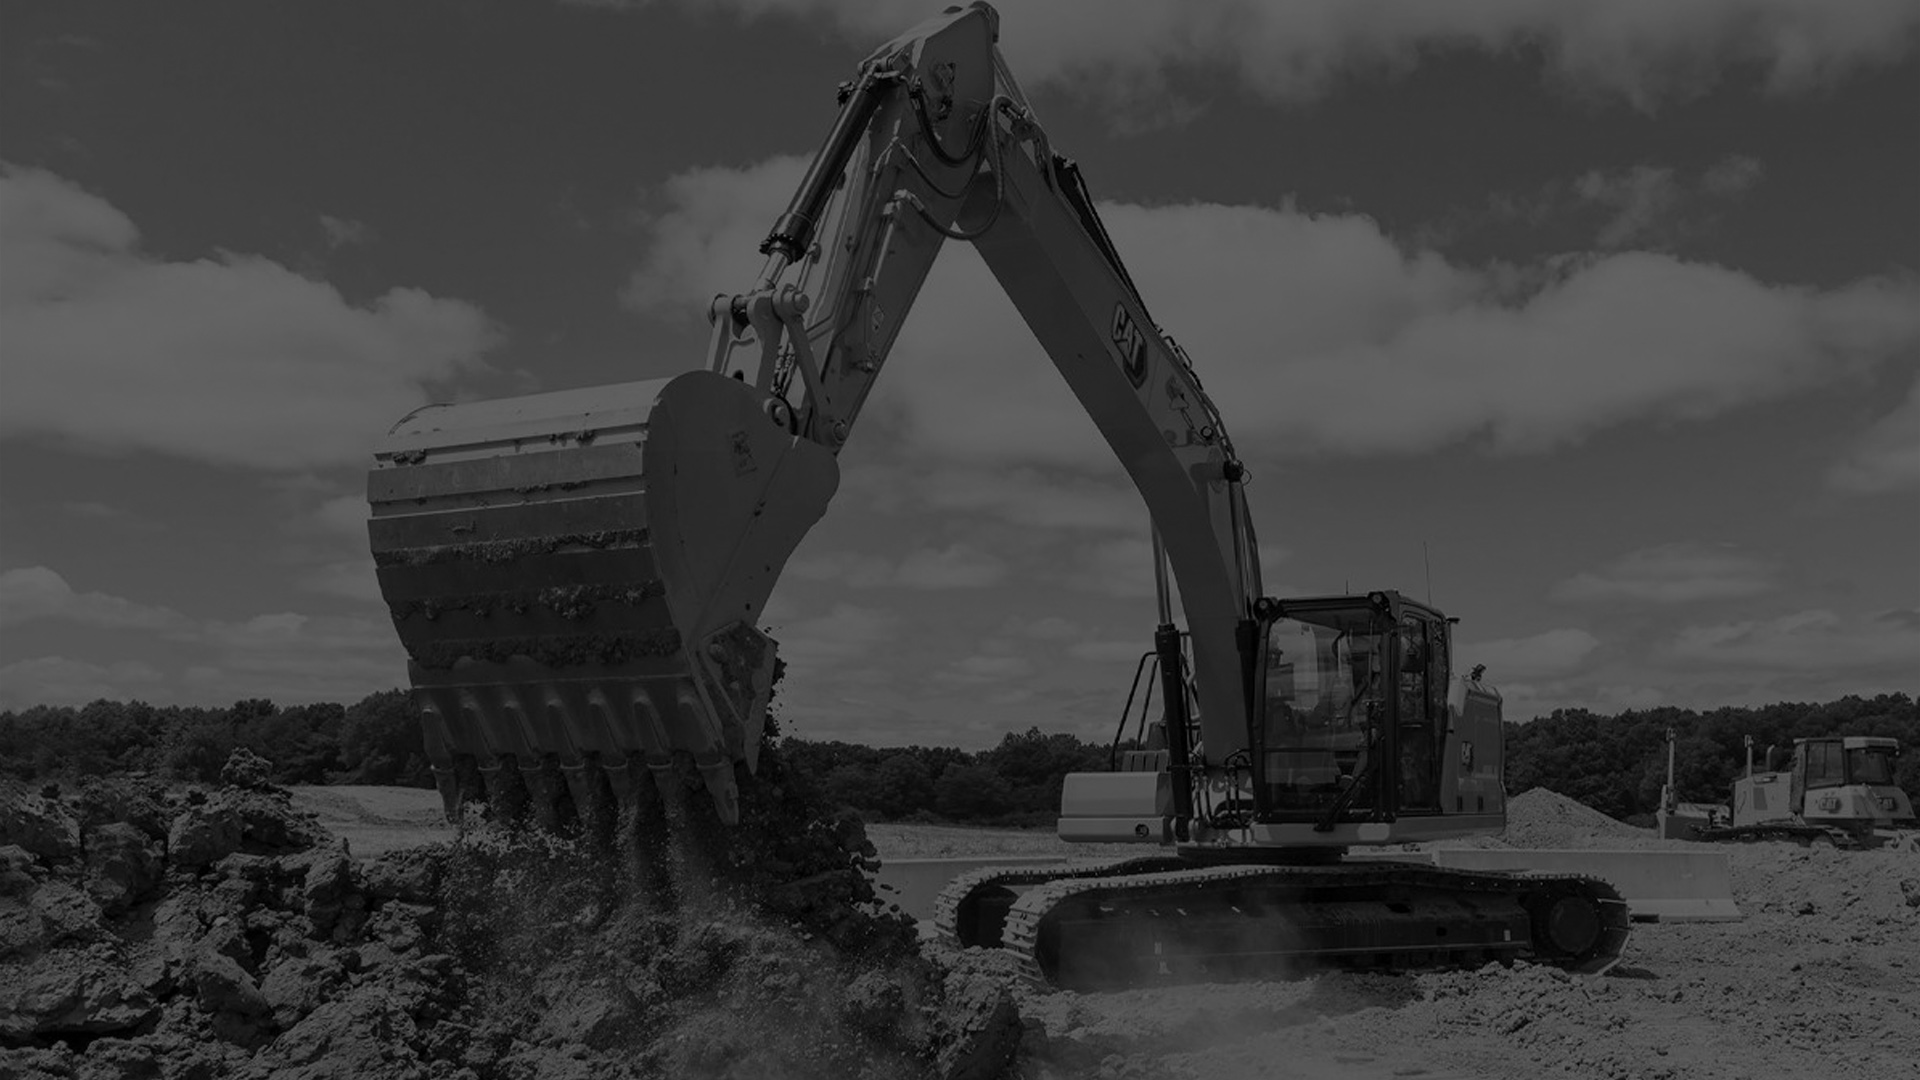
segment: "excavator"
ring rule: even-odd
[[[940,248],[951,239],[973,244],[1132,480],[1151,517],[1159,619],[1150,654],[1163,712],[1114,771],[1068,778],[1059,829],[1069,841],[1151,845],[1152,852],[1054,868],[989,871],[961,878],[942,896],[937,926],[961,946],[1010,949],[1033,977],[1064,987],[1240,977],[1330,963],[1408,968],[1524,959],[1594,973],[1617,963],[1629,934],[1626,906],[1608,882],[1577,874],[1474,872],[1347,854],[1503,829],[1501,698],[1480,673],[1454,674],[1449,617],[1396,591],[1286,600],[1264,595],[1244,463],[1188,355],[1151,319],[1074,162],[1057,153],[998,52],[998,13],[978,0],[943,13],[877,49],[839,89],[839,115],[761,248],[766,263],[749,290],[713,300],[707,364],[668,378],[422,408],[395,424],[369,475],[370,539],[381,588],[404,648],[435,779],[451,817],[472,799],[510,806],[552,828],[610,797],[624,820],[674,820],[693,770],[722,822],[739,818],[741,783],[752,783],[776,661],[776,644],[756,623],[787,559],[833,498],[842,450]]]

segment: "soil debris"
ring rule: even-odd
[[[785,776],[771,748],[732,828],[697,823],[704,786],[689,767],[680,820],[645,835],[630,821],[621,858],[595,840],[480,823],[457,840],[361,860],[266,782],[260,759],[235,755],[219,788],[166,790],[136,782],[95,782],[73,795],[0,786],[0,1077],[460,1078],[466,1080],[626,1077],[987,1080],[1006,1062],[1020,1027],[1004,982],[952,970],[921,954],[915,924],[877,899],[871,879],[874,851],[858,820],[823,815],[804,784]]]

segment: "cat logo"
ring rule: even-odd
[[[1118,351],[1122,366],[1133,386],[1137,389],[1143,386],[1147,377],[1147,342],[1144,334],[1128,312],[1123,304],[1116,304],[1111,327],[1111,339]]]

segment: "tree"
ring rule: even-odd
[[[956,821],[991,822],[1006,816],[1014,801],[1014,788],[998,771],[983,764],[950,766],[934,785],[934,803],[936,811],[942,816]]]
[[[334,782],[370,784],[397,784],[419,787],[434,786],[426,756],[420,714],[408,691],[390,690],[372,694],[346,709],[339,726],[341,772],[329,778]]]

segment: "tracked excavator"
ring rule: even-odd
[[[1010,949],[1033,976],[1065,986],[1254,975],[1331,962],[1406,968],[1521,958],[1596,973],[1617,961],[1629,933],[1626,906],[1608,883],[1582,875],[1474,872],[1346,855],[1355,850],[1495,833],[1504,827],[1500,696],[1477,676],[1454,674],[1449,618],[1395,591],[1287,600],[1264,595],[1243,462],[1189,358],[1151,319],[1074,163],[1056,152],[997,51],[998,13],[980,1],[952,9],[880,47],[840,89],[838,119],[762,246],[766,264],[748,291],[715,299],[707,364],[670,378],[420,409],[395,425],[369,476],[370,536],[382,591],[405,649],[432,767],[450,815],[470,799],[515,803],[552,827],[594,805],[617,805],[628,822],[653,812],[697,770],[714,814],[731,823],[754,771],[777,651],[756,622],[789,555],[825,510],[838,482],[837,460],[937,253],[948,240],[972,242],[1133,481],[1152,518],[1159,612],[1151,658],[1164,712],[1114,771],[1069,777],[1060,829],[1067,840],[1147,846],[1141,854],[1061,867],[980,872],[957,881],[940,900],[939,928],[962,945]]]

